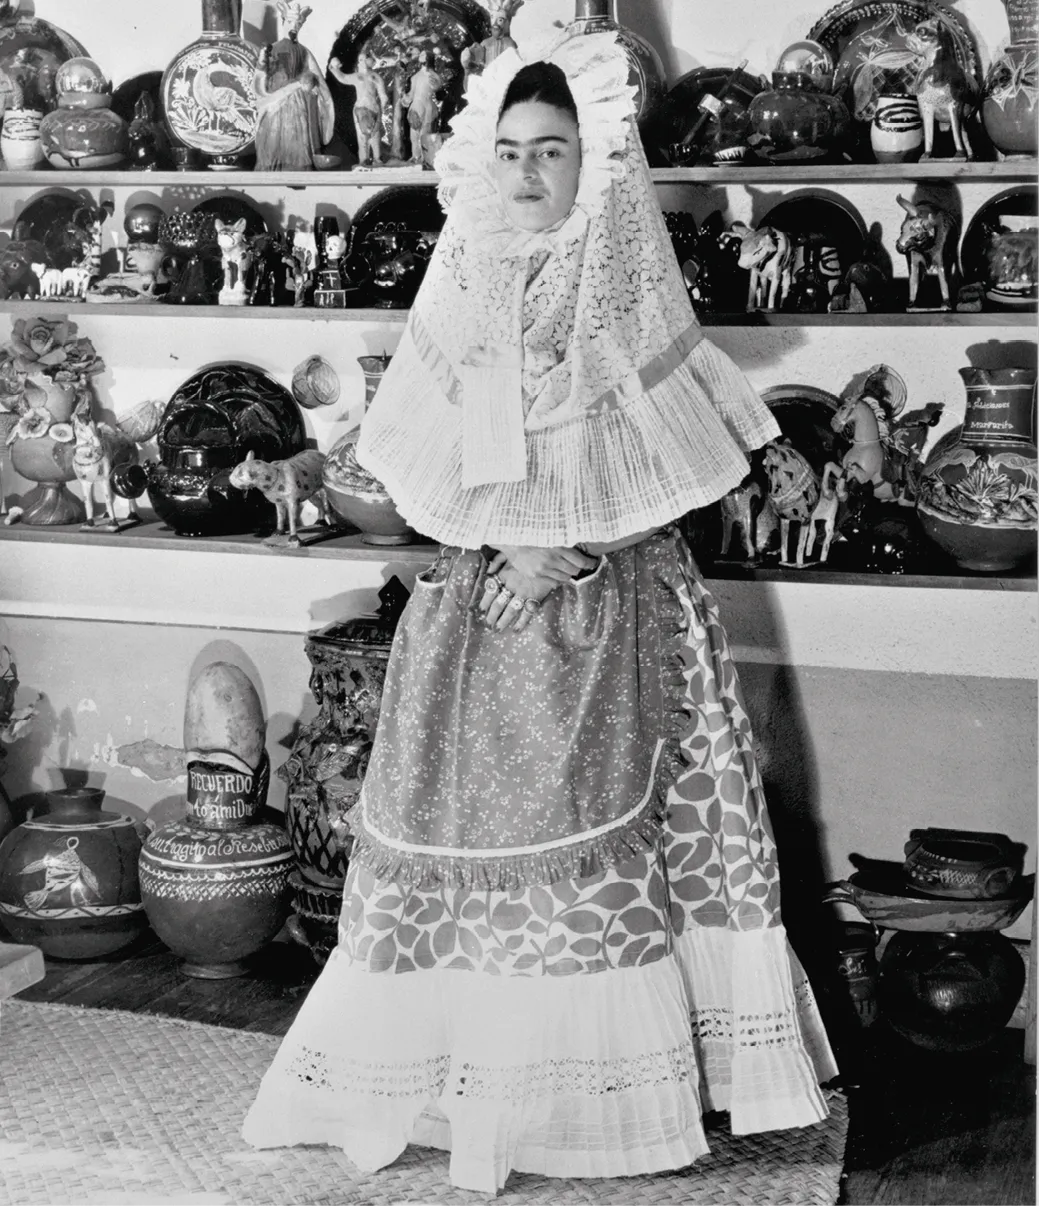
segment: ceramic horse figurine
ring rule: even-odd
[[[921,161],[932,159],[935,124],[950,128],[955,148],[954,159],[971,159],[972,152],[964,121],[974,99],[974,85],[957,60],[952,36],[939,16],[932,16],[918,23],[907,39],[907,46],[921,57],[921,65],[909,89],[917,99],[923,124],[924,146]]]
[[[761,484],[749,476],[745,481],[722,497],[719,503],[721,515],[722,535],[719,557],[727,558],[733,545],[735,530],[739,530],[743,554],[746,560],[753,560],[767,550],[777,529],[777,517]]]
[[[819,489],[819,499],[808,521],[804,526],[803,558],[810,558],[817,543],[821,543],[817,559],[822,563],[827,560],[836,529],[836,518],[840,504],[848,498],[847,480],[842,467],[829,461],[825,466]]]

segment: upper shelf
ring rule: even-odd
[[[46,167],[30,171],[0,171],[0,184],[15,186],[122,186],[142,188],[204,186],[216,188],[267,187],[305,188],[310,187],[367,187],[400,184],[435,185],[439,179],[436,173],[417,167],[407,167],[337,171],[193,171],[61,170]],[[1008,160],[1000,162],[933,161],[904,164],[811,164],[776,166],[760,165],[652,169],[652,177],[657,183],[724,184],[872,183],[936,180],[990,180],[996,182],[1034,181],[1039,175],[1039,160]]]

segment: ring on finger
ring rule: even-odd
[[[523,599],[523,607],[526,612],[530,614],[536,613],[540,608],[540,601],[530,598]]]
[[[496,574],[491,574],[486,577],[484,587],[485,591],[492,595],[496,594],[503,589],[503,584]]]
[[[506,610],[517,611],[523,610],[526,601],[518,595],[513,595],[506,605]]]

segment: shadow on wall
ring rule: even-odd
[[[789,666],[745,662],[738,667],[747,709],[752,723],[769,813],[776,839],[782,887],[781,910],[791,941],[810,975],[822,957],[819,927],[820,901],[824,884],[828,881],[818,795],[818,775],[795,672]]]

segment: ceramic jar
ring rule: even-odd
[[[266,801],[270,766],[264,746],[265,723],[258,693],[248,676],[234,665],[217,661],[205,667],[192,682],[185,707],[184,745],[187,756],[187,817],[154,830],[139,855],[141,891],[147,916],[159,938],[183,960],[182,970],[193,977],[216,979],[245,974],[248,959],[276,936],[288,916],[288,877],[293,856],[284,827],[257,819]]]
[[[879,962],[876,994],[881,1014],[895,1031],[917,1045],[930,1050],[950,1052],[975,1050],[991,1042],[1009,1022],[1022,992],[1025,975],[1023,961],[1011,942],[999,933],[916,933],[896,932],[889,941]]]
[[[1039,46],[1033,42],[1011,43],[993,62],[987,75],[981,111],[983,125],[994,146],[1006,159],[1034,159],[1039,149],[1037,122],[1039,118]]]
[[[125,815],[101,810],[105,792],[95,787],[64,788],[47,794],[48,810],[14,828],[0,844],[0,921],[15,941],[39,946],[47,956],[69,959],[88,959],[104,957],[130,944],[147,926],[138,880],[138,859],[146,830],[143,824]]]
[[[987,267],[986,298],[1000,308],[1021,308],[1034,309],[1039,298],[1039,218],[1033,215],[1007,215],[1000,217],[1000,228],[991,235],[986,256]]]
[[[637,88],[634,100],[636,120],[641,126],[665,95],[665,75],[661,59],[651,44],[642,37],[615,20],[613,0],[576,0],[575,17],[568,27],[572,34],[588,34],[613,31],[629,62],[629,84]]]
[[[59,68],[55,78],[58,107],[43,118],[40,127],[40,137],[46,159],[57,168],[103,168],[122,163],[128,151],[128,123],[110,108],[111,96],[110,86],[99,66],[89,57],[77,57],[67,61]]]
[[[45,159],[40,130],[43,114],[36,109],[6,109],[3,115],[3,123],[0,129],[0,150],[7,171],[23,171],[37,168]]]
[[[196,152],[216,168],[241,167],[243,159],[252,154],[257,120],[256,99],[253,82],[257,61],[257,49],[240,36],[242,0],[202,0],[202,32],[199,38],[174,56],[163,75],[159,91],[167,125],[180,145]]]
[[[769,163],[792,163],[822,159],[835,155],[847,139],[850,126],[849,114],[842,101],[828,92],[820,90],[812,77],[798,72],[773,72],[771,89],[761,93],[751,101],[748,111],[750,130],[747,141],[750,148],[757,157]]]
[[[1024,368],[991,369],[968,367],[959,370],[967,392],[966,416],[957,441],[938,446],[923,468],[916,507],[925,533],[964,569],[991,573],[1009,571],[1034,557],[1036,546],[1037,470],[1034,425],[1036,370]]]
[[[411,544],[416,534],[402,518],[383,484],[357,462],[356,445],[360,430],[354,429],[342,437],[330,450],[323,465],[322,478],[329,507],[339,519],[357,529],[363,543],[380,546]]]
[[[870,142],[877,163],[900,163],[917,161],[922,153],[924,141],[922,117],[916,97],[906,93],[883,93],[878,96],[876,110],[870,126]]]

